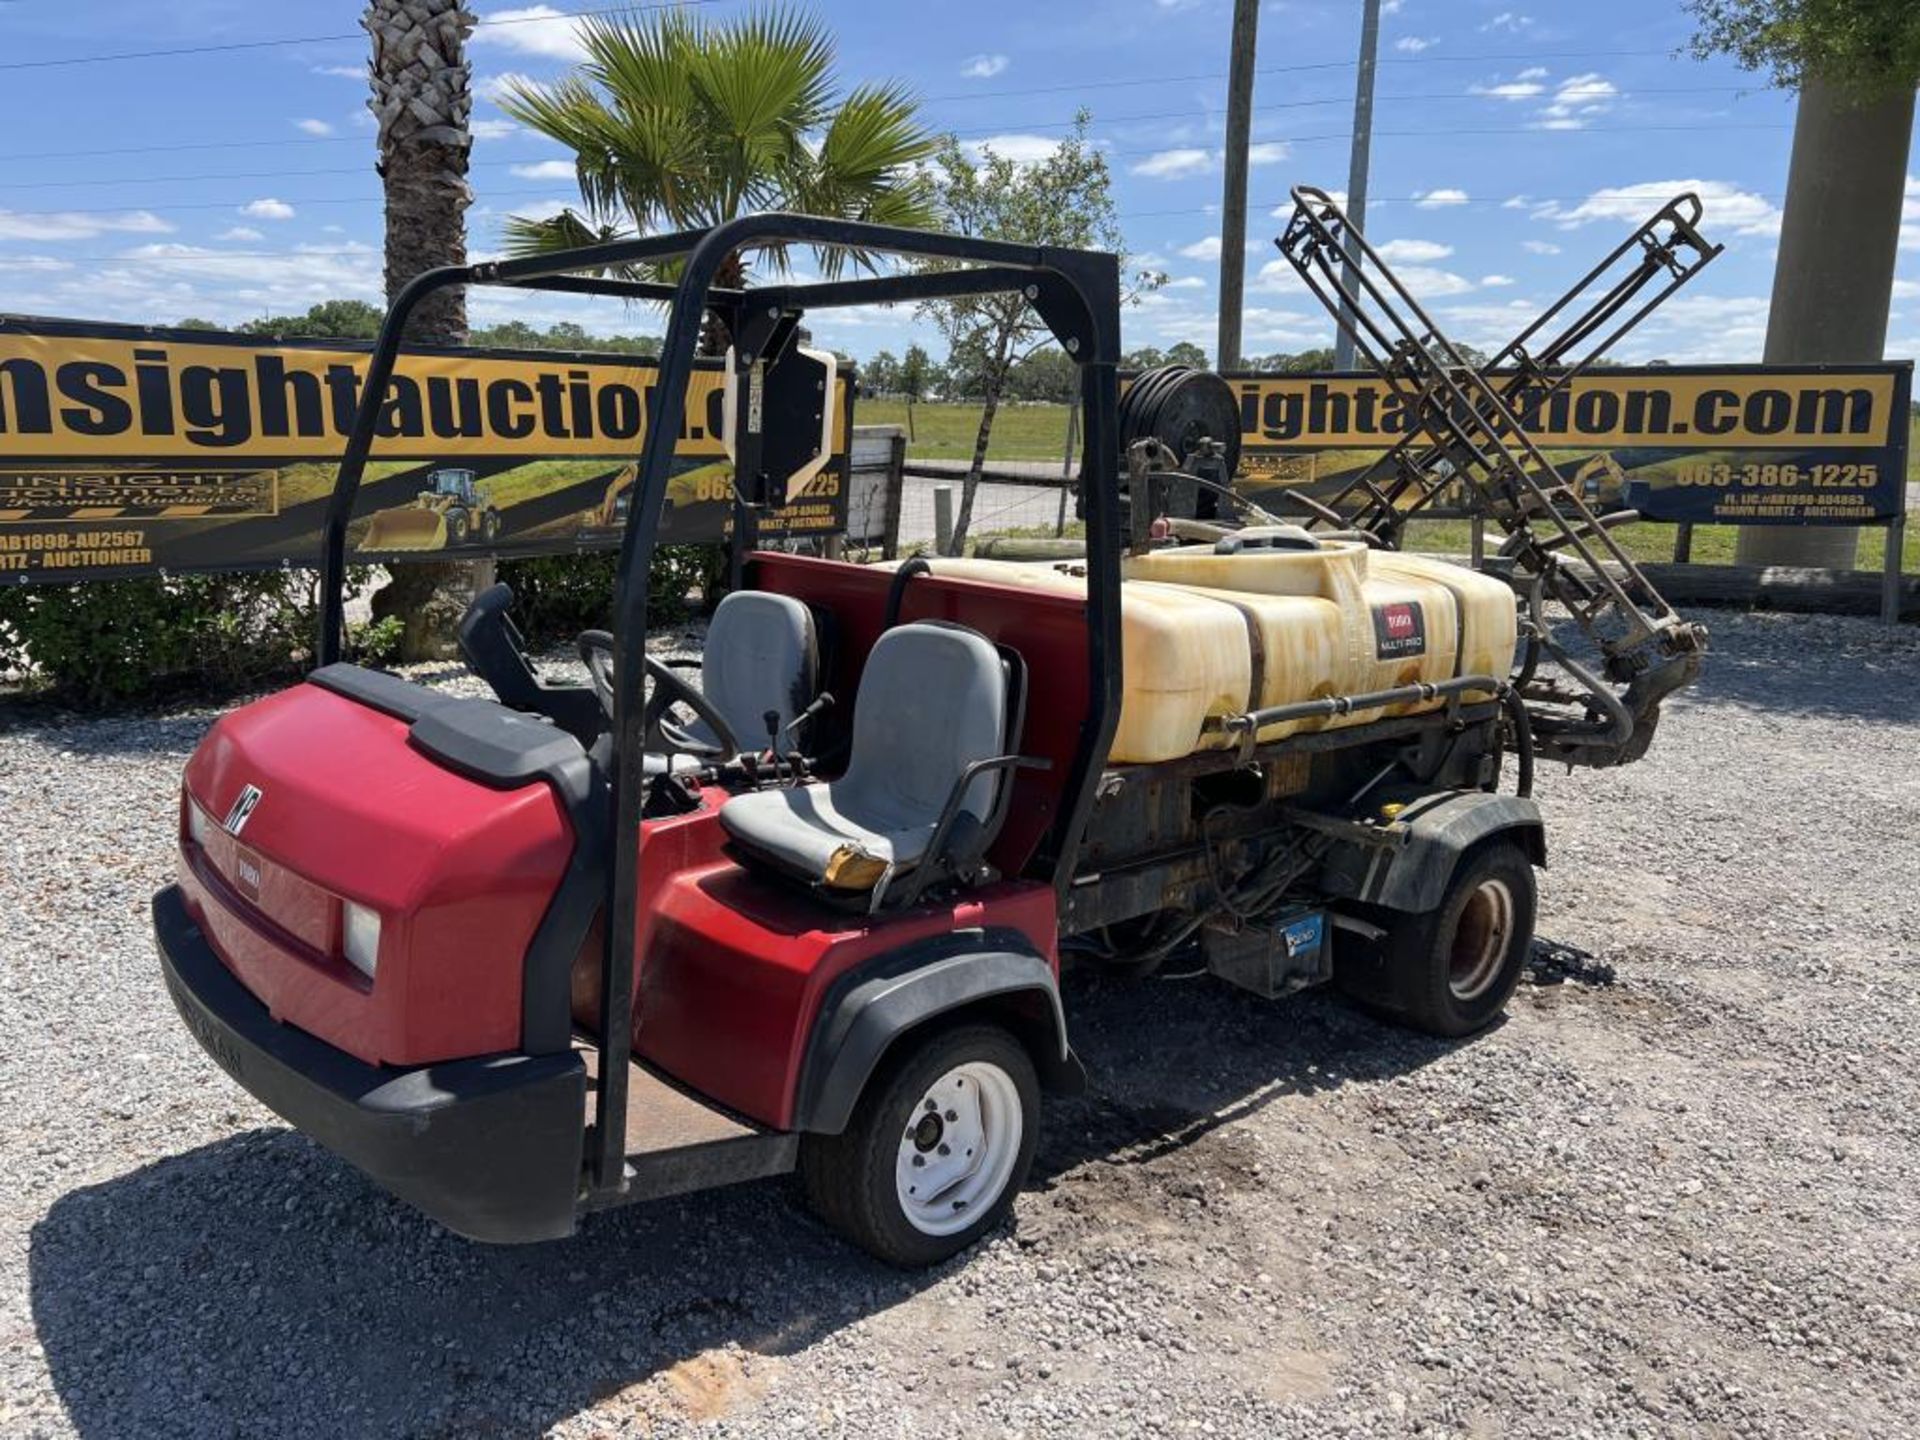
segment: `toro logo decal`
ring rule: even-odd
[[[263,862],[257,854],[243,846],[236,846],[233,865],[233,876],[236,886],[244,897],[256,904],[260,903],[263,874]]]
[[[248,784],[243,787],[222,823],[225,830],[235,837],[240,836],[248,820],[262,798],[262,791],[256,786]]]
[[[1372,606],[1377,656],[1380,660],[1396,659],[1424,655],[1427,647],[1423,612],[1419,605],[1409,602],[1395,602]]]

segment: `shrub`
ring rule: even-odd
[[[572,639],[582,630],[610,628],[617,566],[617,552],[594,553],[504,561],[497,567],[498,578],[514,589],[514,622],[531,643],[545,645]],[[690,612],[690,593],[698,589],[708,600],[718,595],[726,570],[725,551],[714,545],[665,545],[656,548],[649,584],[649,624],[670,624],[685,619]]]
[[[156,696],[189,683],[225,692],[290,670],[298,657],[310,648],[314,614],[311,576],[301,572],[276,571],[15,587],[0,590],[0,667],[29,673],[65,701],[88,709]]]
[[[317,621],[317,585],[313,571],[277,571],[0,587],[0,672],[22,673],[66,704],[83,709],[102,709],[190,690],[203,695],[223,695],[296,674],[311,656]],[[501,562],[498,574],[515,588],[515,621],[533,643],[548,644],[570,639],[583,629],[607,627],[611,617],[616,556],[609,552]],[[650,622],[665,624],[686,618],[691,590],[715,597],[725,573],[724,551],[715,546],[664,546],[657,549],[650,588]],[[390,664],[397,658],[403,621],[390,617],[352,628],[349,651],[365,664]],[[371,572],[358,566],[348,572],[349,592],[365,589]]]

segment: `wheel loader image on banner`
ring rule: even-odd
[[[471,544],[490,544],[499,538],[503,521],[487,487],[476,483],[473,470],[461,468],[436,468],[412,504],[375,512],[360,548],[371,552],[444,549]]]

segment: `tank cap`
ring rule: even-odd
[[[1316,551],[1321,548],[1318,541],[1303,527],[1295,525],[1276,525],[1246,528],[1223,537],[1215,542],[1214,553],[1221,555],[1266,551]]]

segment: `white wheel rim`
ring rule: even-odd
[[[1471,894],[1457,924],[1449,964],[1449,985],[1454,996],[1461,1001],[1473,1000],[1485,992],[1498,976],[1510,945],[1514,927],[1515,903],[1510,889],[1504,880],[1490,877],[1482,881]]]
[[[1022,1145],[1024,1118],[1018,1088],[1006,1071],[990,1063],[975,1060],[946,1071],[919,1099],[905,1120],[896,1163],[896,1191],[902,1212],[915,1229],[928,1236],[947,1236],[966,1229],[997,1202],[1007,1185]]]

